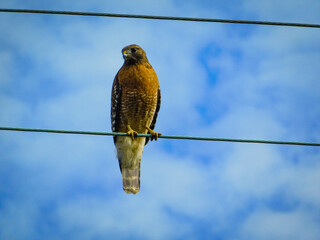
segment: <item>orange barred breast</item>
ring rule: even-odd
[[[119,82],[121,86],[122,90],[121,103],[120,124],[119,129],[122,133],[127,131],[127,125],[130,125],[132,129],[140,133],[147,133],[146,126],[150,126],[156,109],[157,103],[157,95],[159,87],[158,79],[156,74],[152,67],[148,67],[142,64],[138,65],[133,65],[124,67],[120,70],[118,74]]]

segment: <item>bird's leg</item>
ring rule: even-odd
[[[127,125],[128,132],[127,132],[131,137],[131,138],[133,141],[135,137],[137,137],[138,132],[133,130],[134,129],[131,129],[130,125]]]
[[[163,134],[161,133],[156,132],[153,130],[148,126],[146,126],[146,127],[148,131],[152,136],[151,137],[151,141],[154,140],[156,140],[157,142],[158,137]]]

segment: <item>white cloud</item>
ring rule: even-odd
[[[298,210],[293,212],[279,212],[263,209],[251,215],[244,224],[242,230],[242,235],[243,239],[308,239],[315,239],[319,238],[320,234],[319,229],[317,225],[314,221],[316,217],[313,213]]]
[[[0,227],[1,225],[0,235],[2,239],[12,239],[12,240],[24,238],[31,238],[38,234],[36,232],[35,226],[38,216],[37,207],[33,205],[29,205],[28,203],[15,200],[15,201],[8,202],[2,205],[2,210],[0,216]]]
[[[307,0],[307,1],[300,0],[292,1],[277,1],[275,0],[263,1],[243,0],[243,7],[245,11],[250,13],[256,16],[258,16],[263,20],[284,21],[301,22],[316,23],[319,19],[319,15],[316,13],[320,11],[320,5],[318,1]]]
[[[7,48],[1,51],[1,79],[0,102],[1,108],[0,125],[103,131],[109,131],[110,91],[113,79],[122,62],[121,50],[126,44],[137,43],[146,49],[149,59],[159,75],[163,98],[157,129],[165,134],[198,135],[239,138],[313,140],[320,140],[318,118],[320,111],[316,103],[319,98],[318,85],[319,68],[318,33],[312,30],[264,27],[251,27],[177,22],[86,18],[78,17],[15,15],[0,15],[0,31]],[[312,212],[319,212],[319,154],[317,149],[264,145],[164,140],[147,145],[142,160],[141,191],[137,196],[125,195],[121,188],[121,178],[111,137],[19,133],[0,133],[1,180],[0,191],[8,194],[1,200],[0,221],[2,238],[53,238],[86,239],[111,237],[160,239],[189,238],[219,236],[263,239],[268,237],[283,239],[306,236],[311,239],[319,236],[319,223]],[[140,12],[160,14],[165,11],[182,14],[209,14],[209,10],[196,4],[175,6],[173,1],[160,2],[157,9],[148,3],[127,1],[110,6],[114,11],[125,5],[124,11],[131,11],[137,5],[144,5]],[[106,2],[96,1],[89,4],[81,1],[76,7],[64,2],[58,6],[82,9],[99,6],[103,12]],[[287,211],[273,209],[272,201],[291,209]],[[251,3],[259,13],[263,17],[263,9]],[[215,10],[216,14],[227,15],[225,11]],[[216,81],[210,79],[217,69]],[[39,225],[42,221],[44,225],[41,233]],[[8,28],[6,22],[11,22],[12,27]],[[20,90],[12,93],[18,85]],[[15,229],[21,229],[15,236]]]

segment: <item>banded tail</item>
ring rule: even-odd
[[[127,168],[123,168],[122,171],[123,189],[126,193],[130,193],[137,194],[140,190],[140,163],[138,167],[133,169]]]
[[[145,142],[145,138],[137,138],[133,140],[129,137],[125,136],[118,136],[116,144],[117,151],[117,155],[122,176],[123,182],[123,189],[126,193],[130,193],[137,194],[140,190],[140,165],[143,149]]]

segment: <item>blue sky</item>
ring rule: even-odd
[[[123,62],[120,49],[129,44],[136,43],[143,47],[159,78],[163,98],[156,129],[166,135],[194,135],[201,136],[320,142],[320,33],[318,29],[208,23],[178,22],[67,16],[58,16],[0,13],[0,126],[99,131],[110,131],[110,95],[113,78]],[[8,132],[0,134],[0,239],[8,240],[23,239],[204,239],[320,239],[320,148],[310,147],[205,142],[160,139],[147,145],[142,159],[141,192],[136,196],[123,193],[120,173],[111,137]],[[318,0],[298,1],[255,1],[251,0],[233,1],[100,1],[2,1],[0,7],[141,14],[320,23],[320,4]]]

